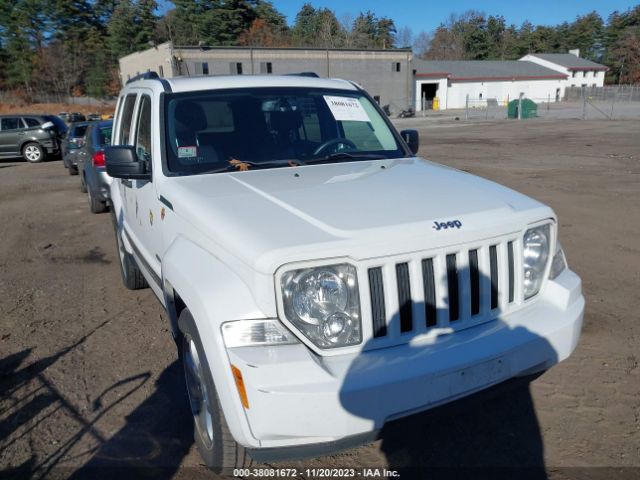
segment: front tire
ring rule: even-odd
[[[246,449],[235,441],[230,431],[223,411],[221,407],[209,367],[194,320],[188,309],[185,308],[181,313],[178,322],[180,333],[180,356],[182,360],[191,411],[194,419],[194,437],[197,449],[206,465],[216,472],[220,472],[224,469],[247,468],[251,466],[252,460]]]
[[[135,260],[132,255],[127,252],[124,246],[119,229],[114,209],[112,209],[112,221],[116,238],[117,252],[121,274],[124,286],[128,289],[133,290],[137,290],[147,288],[148,284],[141,271],[138,267]]]
[[[38,143],[34,142],[29,142],[23,146],[22,151],[22,155],[25,160],[30,163],[36,163],[40,162],[44,160],[46,155],[44,150]]]

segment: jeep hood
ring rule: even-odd
[[[265,273],[273,273],[278,266],[293,261],[340,257],[357,259],[396,254],[458,244],[518,231],[531,222],[554,216],[551,210],[533,199],[481,178],[417,158],[363,161],[173,178],[163,184],[163,192],[173,205],[175,213],[201,231],[205,237],[256,270]],[[452,222],[456,226],[438,229],[435,223]]]

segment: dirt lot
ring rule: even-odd
[[[638,478],[640,472],[640,316],[637,305],[640,278],[640,122],[558,121],[499,122],[468,125],[453,122],[440,124],[416,119],[402,124],[421,128],[422,156],[495,180],[551,204],[560,217],[560,236],[571,266],[582,276],[587,303],[584,332],[579,347],[570,359],[536,379],[511,383],[386,427],[380,441],[330,457],[290,463],[297,466],[390,467],[409,473],[402,478],[417,478],[419,473],[406,467],[531,467],[532,478]],[[59,161],[36,165],[0,160],[0,469],[22,476],[65,477],[73,474],[92,479],[106,467],[136,466],[152,478],[207,477],[193,448],[187,402],[176,354],[162,310],[150,291],[129,292],[121,285],[109,215],[91,215],[77,177],[69,177]],[[634,469],[575,469],[593,467],[638,467]],[[121,478],[132,470],[116,470]],[[459,470],[443,470],[447,477]]]

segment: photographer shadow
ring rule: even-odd
[[[548,341],[523,326],[512,327],[499,316],[480,326],[440,335],[431,342],[409,343],[377,350],[379,339],[370,339],[361,352],[351,363],[340,393],[342,407],[354,415],[371,421],[381,443],[380,448],[388,464],[378,467],[397,471],[402,478],[451,478],[541,480],[547,479],[542,436],[530,390],[530,383],[547,368],[557,362],[557,352]],[[501,352],[497,346],[503,343],[525,345],[535,358],[525,372],[510,371],[509,351]],[[461,375],[486,375],[486,370],[479,372],[473,367],[489,361],[492,369],[503,360],[508,373],[487,378],[488,388],[483,385],[483,381],[471,381],[469,390],[459,386]],[[429,369],[430,351],[446,352],[437,358],[448,362],[444,372]],[[387,335],[400,332],[401,311],[408,312],[401,307],[387,324]],[[426,321],[425,304],[412,304],[413,326],[418,321]],[[480,276],[480,302],[490,299],[490,279]],[[458,363],[455,356],[462,354],[478,355],[478,362]],[[394,411],[388,413],[401,419],[386,419],[381,411],[388,404],[394,405]],[[449,307],[437,310],[437,319],[449,318]],[[458,279],[469,278],[469,269],[458,269]],[[409,385],[410,379],[421,372],[424,381]],[[448,385],[452,395],[443,394]],[[381,387],[376,387],[376,379],[380,381]],[[446,278],[439,285],[447,285]]]

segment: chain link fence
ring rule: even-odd
[[[550,96],[544,97],[522,97],[535,102],[537,108],[536,117],[554,119],[640,119],[640,85],[622,85],[602,87],[570,87],[566,89],[565,98],[559,101]],[[467,97],[464,109],[449,110],[441,111],[440,115],[454,116],[468,121],[487,120],[498,120],[508,118],[508,102],[516,99],[501,102],[496,99],[483,99]],[[428,112],[421,116],[430,116]]]

